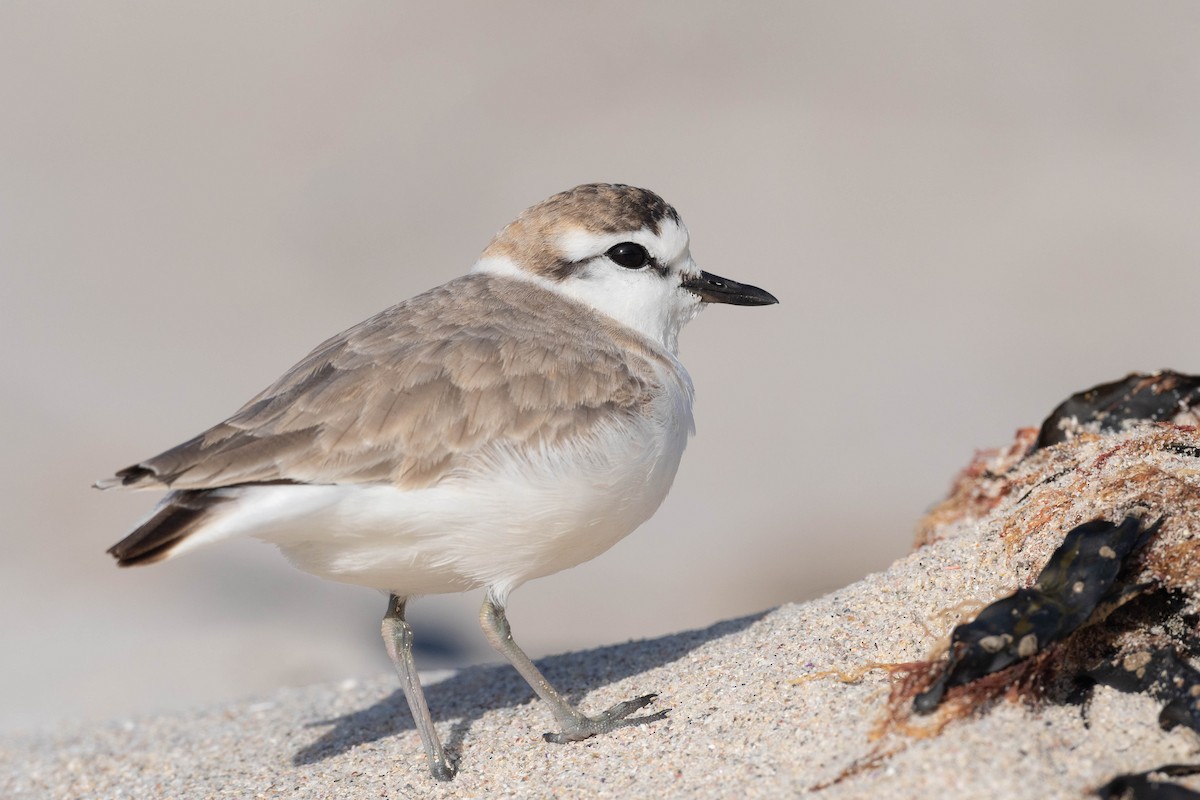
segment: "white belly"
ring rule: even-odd
[[[276,544],[295,566],[318,576],[407,595],[453,592],[487,585],[502,603],[510,590],[529,580],[575,566],[604,552],[651,516],[668,493],[692,427],[690,386],[684,383],[660,396],[649,415],[635,423],[607,430],[587,443],[568,450],[548,450],[531,459],[504,452],[490,453],[485,464],[426,489],[406,491],[387,485],[267,485],[224,490],[241,494],[211,525],[178,548],[180,552],[208,541],[247,534]]]

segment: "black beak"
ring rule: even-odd
[[[698,277],[685,279],[682,283],[682,287],[696,293],[704,303],[722,303],[746,306],[759,306],[779,303],[776,297],[763,289],[750,285],[740,283],[702,271]]]

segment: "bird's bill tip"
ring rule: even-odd
[[[765,290],[755,286],[741,283],[702,271],[698,276],[687,278],[682,282],[682,286],[699,296],[703,303],[720,303],[747,306],[758,306],[778,304],[777,298]]]

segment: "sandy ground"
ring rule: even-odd
[[[882,716],[890,679],[884,671],[869,672],[856,684],[829,676],[795,684],[795,678],[877,662],[906,662],[923,657],[937,634],[926,625],[964,598],[992,598],[1011,580],[1001,548],[982,542],[979,530],[918,551],[885,571],[823,598],[660,639],[547,658],[541,662],[548,676],[591,709],[655,689],[669,719],[568,746],[550,745],[540,739],[550,719],[512,669],[495,665],[466,669],[428,688],[442,737],[461,755],[460,775],[451,783],[436,783],[426,771],[420,742],[395,679],[317,686],[188,714],[115,721],[105,725],[4,740],[0,749],[0,793],[7,797],[384,797],[777,797],[809,793],[822,797],[1078,797],[1117,774],[1198,757],[1197,738],[1189,731],[1162,732],[1155,722],[1159,706],[1148,698],[1100,688],[1087,706],[1060,706],[1034,710],[1004,701],[978,718],[953,723],[939,736],[922,740],[898,735],[873,743],[870,734]],[[873,764],[877,753],[893,754]]]

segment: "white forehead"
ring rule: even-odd
[[[634,231],[610,233],[600,233],[580,227],[570,226],[558,236],[555,246],[566,260],[577,262],[592,258],[605,252],[613,246],[623,242],[634,242],[641,245],[661,264],[672,264],[689,255],[689,237],[687,229],[682,223],[665,217],[659,224],[659,233],[647,228]]]

